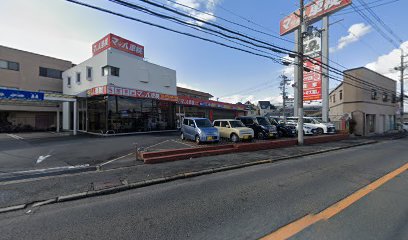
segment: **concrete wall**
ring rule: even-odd
[[[4,69],[0,69],[0,87],[5,87],[31,91],[43,91],[62,92],[62,79],[57,79],[39,76],[39,68],[42,67],[50,68],[64,71],[72,67],[72,63],[69,61],[58,59],[37,54],[1,46],[0,47],[0,60],[10,61],[19,63],[20,67],[20,71],[16,71]]]
[[[150,91],[173,95],[177,95],[176,78],[176,71],[171,69],[167,68],[145,61],[138,57],[115,49],[110,49],[108,52],[108,65],[120,68],[120,77],[109,76],[108,80],[108,84],[111,83],[117,86],[128,88]]]
[[[336,121],[340,119],[345,113],[352,114],[357,123],[356,128],[356,134],[361,135],[369,135],[367,123],[367,115],[375,115],[375,132],[372,134],[380,134],[393,129],[394,125],[393,123],[397,108],[397,103],[392,103],[392,92],[396,92],[396,82],[391,79],[365,68],[358,68],[352,70],[346,71],[347,74],[371,83],[372,84],[360,83],[351,77],[345,77],[344,82],[338,87],[330,93],[329,105],[330,109],[329,115],[330,119]],[[372,89],[376,89],[377,93],[377,99],[372,99]],[[384,101],[383,96],[386,92],[388,96],[388,100]],[[340,94],[341,90],[343,96],[340,100]]]
[[[106,85],[108,84],[108,76],[102,76],[102,67],[108,65],[108,61],[107,57],[108,55],[107,50],[73,67],[67,70],[63,74],[63,93],[69,95],[74,95],[82,97],[86,97],[86,91],[91,88]],[[92,79],[87,79],[87,67],[92,67]],[[81,73],[81,81],[77,83],[76,77],[76,73]],[[72,78],[71,79],[71,85],[68,85],[68,77]]]
[[[147,62],[141,58],[115,49],[108,49],[68,70],[63,73],[63,90],[64,94],[75,95],[85,97],[88,89],[99,86],[112,84],[119,87],[150,91],[173,95],[177,95],[176,80],[176,71]],[[119,68],[119,77],[115,76],[102,76],[102,68],[107,65]],[[93,75],[91,80],[86,79],[86,71],[87,67],[92,67]],[[76,82],[76,74],[77,72],[81,73],[81,83]],[[68,86],[67,82],[68,77],[71,77],[71,86]]]

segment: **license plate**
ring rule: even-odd
[[[214,138],[210,136],[206,138],[208,139],[206,140],[212,140]]]
[[[248,139],[250,137],[248,135],[244,135],[243,138],[244,139]]]

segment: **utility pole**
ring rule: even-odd
[[[401,126],[403,126],[404,120],[404,85],[404,67],[405,69],[404,62],[404,52],[402,48],[401,50],[401,80],[400,78],[401,84],[400,82],[401,88],[401,97],[400,101],[401,105],[400,116],[400,120]]]
[[[283,119],[286,124],[286,103],[287,97],[286,86],[290,81],[287,76],[283,75],[281,75],[282,81],[280,83],[280,88],[282,91],[283,108]]]
[[[329,20],[329,16],[325,16],[324,18],[323,16],[323,31],[321,31],[322,35],[322,59],[321,57],[322,65],[322,89],[321,87],[322,93],[322,119],[324,122],[328,122],[329,118],[329,67],[328,69],[329,63],[329,25],[330,27]]]
[[[408,55],[404,55],[404,52],[402,48],[401,49],[401,63],[400,67],[396,67],[393,69],[398,70],[399,70],[401,75],[400,76],[400,89],[401,93],[400,100],[400,120],[401,126],[403,125],[404,121],[404,96],[405,98],[404,89],[404,71],[408,66],[408,65],[403,65],[405,64],[404,59]]]
[[[297,86],[298,94],[298,129],[298,145],[303,145],[304,143],[303,124],[303,118],[304,114],[303,109],[303,70],[304,72],[303,63],[304,65],[303,53],[304,49],[303,48],[303,36],[305,27],[304,24],[304,0],[300,0],[300,17],[299,15],[300,21],[298,39],[298,78]]]

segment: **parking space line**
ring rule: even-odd
[[[107,164],[111,163],[117,160],[119,160],[132,155],[136,153],[131,152],[133,153],[130,153],[123,156],[113,159],[99,165],[99,166],[103,166]]]
[[[327,220],[336,215],[342,211],[368,194],[372,192],[400,174],[408,170],[408,162],[402,166],[360,189],[342,200],[330,206],[317,214],[309,214],[289,224],[282,227],[268,235],[260,239],[263,240],[276,240],[287,239],[295,235],[303,230],[319,221],[323,220]]]
[[[19,140],[23,140],[24,138],[20,136],[13,134],[7,134],[7,136],[8,136],[15,139]]]

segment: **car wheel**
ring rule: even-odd
[[[317,130],[317,134],[320,135],[324,134],[324,130],[322,128],[318,128]]]
[[[284,135],[283,131],[278,131],[278,137],[280,138],[284,136]]]
[[[234,133],[232,135],[231,133],[230,140],[235,143],[239,141],[239,137]]]
[[[183,134],[182,132],[180,136],[181,140],[185,140],[184,132]]]
[[[198,145],[199,144],[201,143],[200,138],[198,135],[195,137],[195,141]]]
[[[265,137],[265,136],[262,132],[258,132],[257,137],[259,139],[264,139]]]

